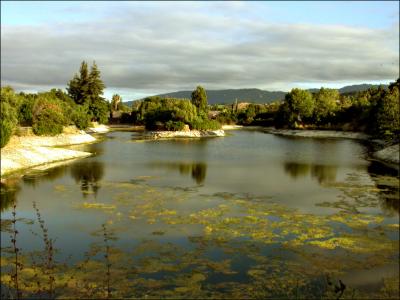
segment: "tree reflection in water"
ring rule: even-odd
[[[15,203],[17,199],[17,195],[21,189],[18,178],[12,178],[5,180],[0,183],[0,211],[3,212],[8,208],[14,203]]]
[[[207,169],[207,164],[203,162],[154,162],[150,164],[150,166],[156,168],[172,170],[178,170],[180,174],[184,175],[191,174],[192,179],[196,181],[197,184],[202,184],[204,181],[206,177]]]
[[[367,168],[368,172],[375,183],[377,188],[379,189],[380,203],[382,210],[390,214],[395,213],[400,214],[400,198],[399,175],[399,171],[392,168],[386,167],[384,164],[374,161]]]
[[[41,182],[46,181],[52,181],[63,176],[65,173],[68,167],[67,165],[62,165],[55,167],[49,168],[45,170],[39,171],[41,170],[34,170],[28,174],[24,175],[22,179],[25,185],[26,184],[35,187]]]
[[[311,178],[317,179],[318,183],[321,184],[330,182],[334,182],[336,180],[337,168],[336,166],[329,165],[325,165],[309,163],[285,162],[284,167],[285,172],[293,178],[305,177],[310,174]]]
[[[99,181],[103,178],[104,174],[104,163],[97,161],[81,161],[76,163],[71,166],[71,175],[75,180],[76,183],[80,183],[81,190],[84,197],[88,195],[93,193],[96,198],[99,188],[100,188]]]

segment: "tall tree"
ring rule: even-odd
[[[339,91],[335,89],[321,88],[315,95],[315,104],[314,115],[317,122],[319,122],[328,117],[334,115],[337,108],[337,103],[339,102],[340,96]]]
[[[381,136],[384,136],[389,139],[399,139],[400,129],[400,121],[399,117],[400,113],[400,93],[399,89],[400,85],[400,81],[398,78],[397,82],[393,83],[389,86],[389,90],[385,92],[383,97],[380,98],[377,104],[377,112],[376,117],[377,127],[375,132]]]
[[[196,106],[198,108],[199,112],[206,112],[208,103],[207,101],[207,97],[206,92],[204,88],[200,86],[197,86],[196,90],[193,91],[191,95],[191,100],[192,104]]]
[[[103,82],[100,77],[100,72],[95,62],[93,62],[90,73],[88,77],[88,86],[87,95],[91,102],[95,102],[100,100],[102,99],[101,95],[103,95],[103,91],[105,87],[104,83]]]
[[[98,121],[102,123],[107,122],[109,114],[109,103],[102,97],[105,86],[100,77],[100,72],[95,62],[94,61],[89,74],[87,62],[83,61],[80,66],[79,75],[75,74],[74,78],[69,83],[67,89],[69,94],[77,104],[88,106],[88,111],[93,121]]]
[[[115,93],[112,97],[111,105],[111,109],[114,111],[118,111],[121,103],[121,99],[120,95],[116,94]]]
[[[302,118],[304,117],[308,117],[312,116],[315,106],[315,102],[312,95],[309,91],[295,88],[285,96],[285,100],[288,104],[289,112],[299,121],[303,121]]]
[[[69,81],[67,89],[69,96],[78,104],[84,104],[89,102],[88,96],[89,86],[89,79],[88,66],[86,62],[82,61],[79,72],[79,75],[77,74],[74,75],[73,79]]]

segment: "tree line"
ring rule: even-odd
[[[106,123],[113,118],[113,113],[119,112],[119,122],[137,125],[145,125],[146,129],[181,130],[186,128],[199,130],[220,129],[222,124],[231,124],[273,126],[280,128],[324,129],[362,131],[396,143],[400,134],[399,101],[400,79],[390,84],[388,88],[378,87],[347,95],[341,94],[335,89],[322,88],[316,92],[295,88],[285,95],[285,99],[268,104],[237,103],[237,101],[230,105],[208,105],[206,90],[199,85],[192,93],[190,99],[163,98],[156,96],[137,101],[130,108],[123,104],[122,99],[118,94],[113,95],[110,103],[102,96],[105,86],[101,78],[101,73],[94,61],[89,70],[87,62],[82,61],[79,70],[67,84],[66,92],[60,89],[37,93],[17,93],[9,86],[1,87],[0,145],[4,147],[18,126],[31,126],[34,133],[38,135],[55,135],[61,133],[64,126],[73,125],[80,129],[86,129],[91,122]]]
[[[37,135],[55,135],[63,132],[63,127],[70,125],[74,125],[80,129],[86,129],[91,122],[107,123],[109,117],[110,105],[108,101],[102,97],[105,86],[100,76],[100,71],[94,61],[89,71],[87,63],[84,60],[81,64],[79,71],[67,85],[67,93],[60,89],[52,89],[46,92],[34,93],[15,92],[12,87],[6,86],[1,88],[0,111],[1,116],[0,123],[0,144],[2,148],[6,145],[18,126],[32,126],[33,133]]]

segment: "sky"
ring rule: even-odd
[[[35,2],[1,1],[1,85],[11,85],[17,91],[37,92],[55,88],[65,89],[69,80],[75,75],[83,59],[91,65],[95,60],[106,86],[105,97],[110,99],[113,93],[119,93],[125,102],[146,96],[181,90],[194,90],[198,84],[208,89],[249,88],[289,91],[292,87],[309,88],[318,88],[322,86],[336,88],[351,84],[392,82],[399,77],[399,1],[393,1],[269,2],[265,1],[245,2],[236,1],[230,2],[187,2],[75,1],[39,1]]]

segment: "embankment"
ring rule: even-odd
[[[63,146],[90,143],[96,142],[96,138],[86,133],[79,133],[77,134],[61,134],[53,137],[27,136],[13,136],[5,147],[1,149],[1,176],[17,171],[45,164],[47,164],[70,159],[88,157],[92,153],[61,148],[58,146]]]

